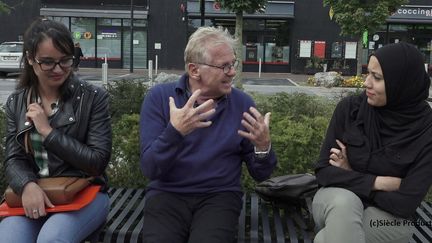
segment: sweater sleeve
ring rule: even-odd
[[[399,190],[391,192],[378,191],[374,193],[373,199],[373,203],[379,207],[391,213],[404,218],[408,218],[414,215],[416,209],[424,198],[427,193],[429,188],[432,183],[432,146],[430,143],[418,156],[415,163],[410,167],[408,173],[402,180]]]
[[[350,171],[334,166],[329,163],[330,149],[339,147],[337,146],[336,139],[343,141],[342,137],[345,127],[345,123],[349,118],[349,112],[350,99],[343,99],[337,106],[330,121],[324,141],[322,145],[318,162],[316,163],[315,172],[319,184],[327,187],[331,186],[344,188],[353,192],[361,198],[369,198],[376,176],[371,174],[360,172],[354,170]],[[351,162],[350,163],[351,167],[356,167]]]
[[[252,145],[252,152],[247,153],[245,157],[245,159],[249,174],[257,181],[260,182],[265,180],[269,178],[273,171],[277,163],[276,155],[275,154],[272,148],[269,153],[266,157],[262,158],[258,158],[255,154]]]
[[[175,158],[178,152],[180,142],[183,141],[183,136],[173,127],[169,121],[169,110],[168,97],[164,98],[161,89],[157,89],[153,88],[146,96],[141,109],[140,118],[140,161],[141,169],[144,175],[151,180],[159,178],[170,169],[175,162]]]

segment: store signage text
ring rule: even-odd
[[[403,18],[432,19],[432,6],[430,7],[423,7],[405,6],[400,8],[389,18]]]

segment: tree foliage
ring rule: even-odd
[[[340,27],[341,29],[341,35],[354,37],[358,39],[357,58],[357,75],[361,74],[362,55],[363,50],[361,37],[364,32],[373,33],[382,25],[386,23],[386,19],[402,5],[408,2],[408,0],[381,0],[377,1],[373,0],[323,0],[324,6],[331,6],[330,11],[333,12],[333,18]]]
[[[236,14],[236,18],[235,37],[237,41],[236,54],[238,59],[241,59],[243,55],[242,41],[243,23],[243,13],[245,12],[251,14],[257,12],[263,12],[267,3],[267,0],[215,0],[216,3],[220,4],[221,8],[225,9]],[[237,72],[236,81],[236,87],[241,86],[242,67],[242,63],[240,60],[239,67]]]
[[[338,23],[341,29],[341,34],[347,36],[360,37],[364,31],[374,32],[380,26],[386,23],[386,19],[402,5],[408,2],[407,0],[382,0],[376,1],[368,0],[348,0],[344,1],[336,0],[323,0],[324,6],[330,6],[334,13],[333,19]]]
[[[9,14],[10,12],[10,6],[5,3],[6,2],[0,1],[0,15],[4,13]]]
[[[241,13],[245,12],[251,14],[256,12],[257,11],[263,11],[267,2],[267,0],[216,0],[216,2],[220,3],[222,8],[229,10],[232,12],[236,13]]]

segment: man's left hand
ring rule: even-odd
[[[258,151],[267,151],[270,145],[270,134],[269,129],[270,117],[271,113],[269,112],[262,116],[260,112],[254,107],[250,107],[248,112],[243,112],[243,118],[241,124],[245,127],[247,131],[237,130],[239,135],[248,139],[253,143]]]

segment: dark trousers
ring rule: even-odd
[[[233,242],[237,233],[238,220],[242,206],[241,193],[235,192],[220,192],[217,193],[193,195],[189,195],[169,193],[161,193],[148,198],[144,210],[144,217],[143,238],[145,243],[229,243]]]

